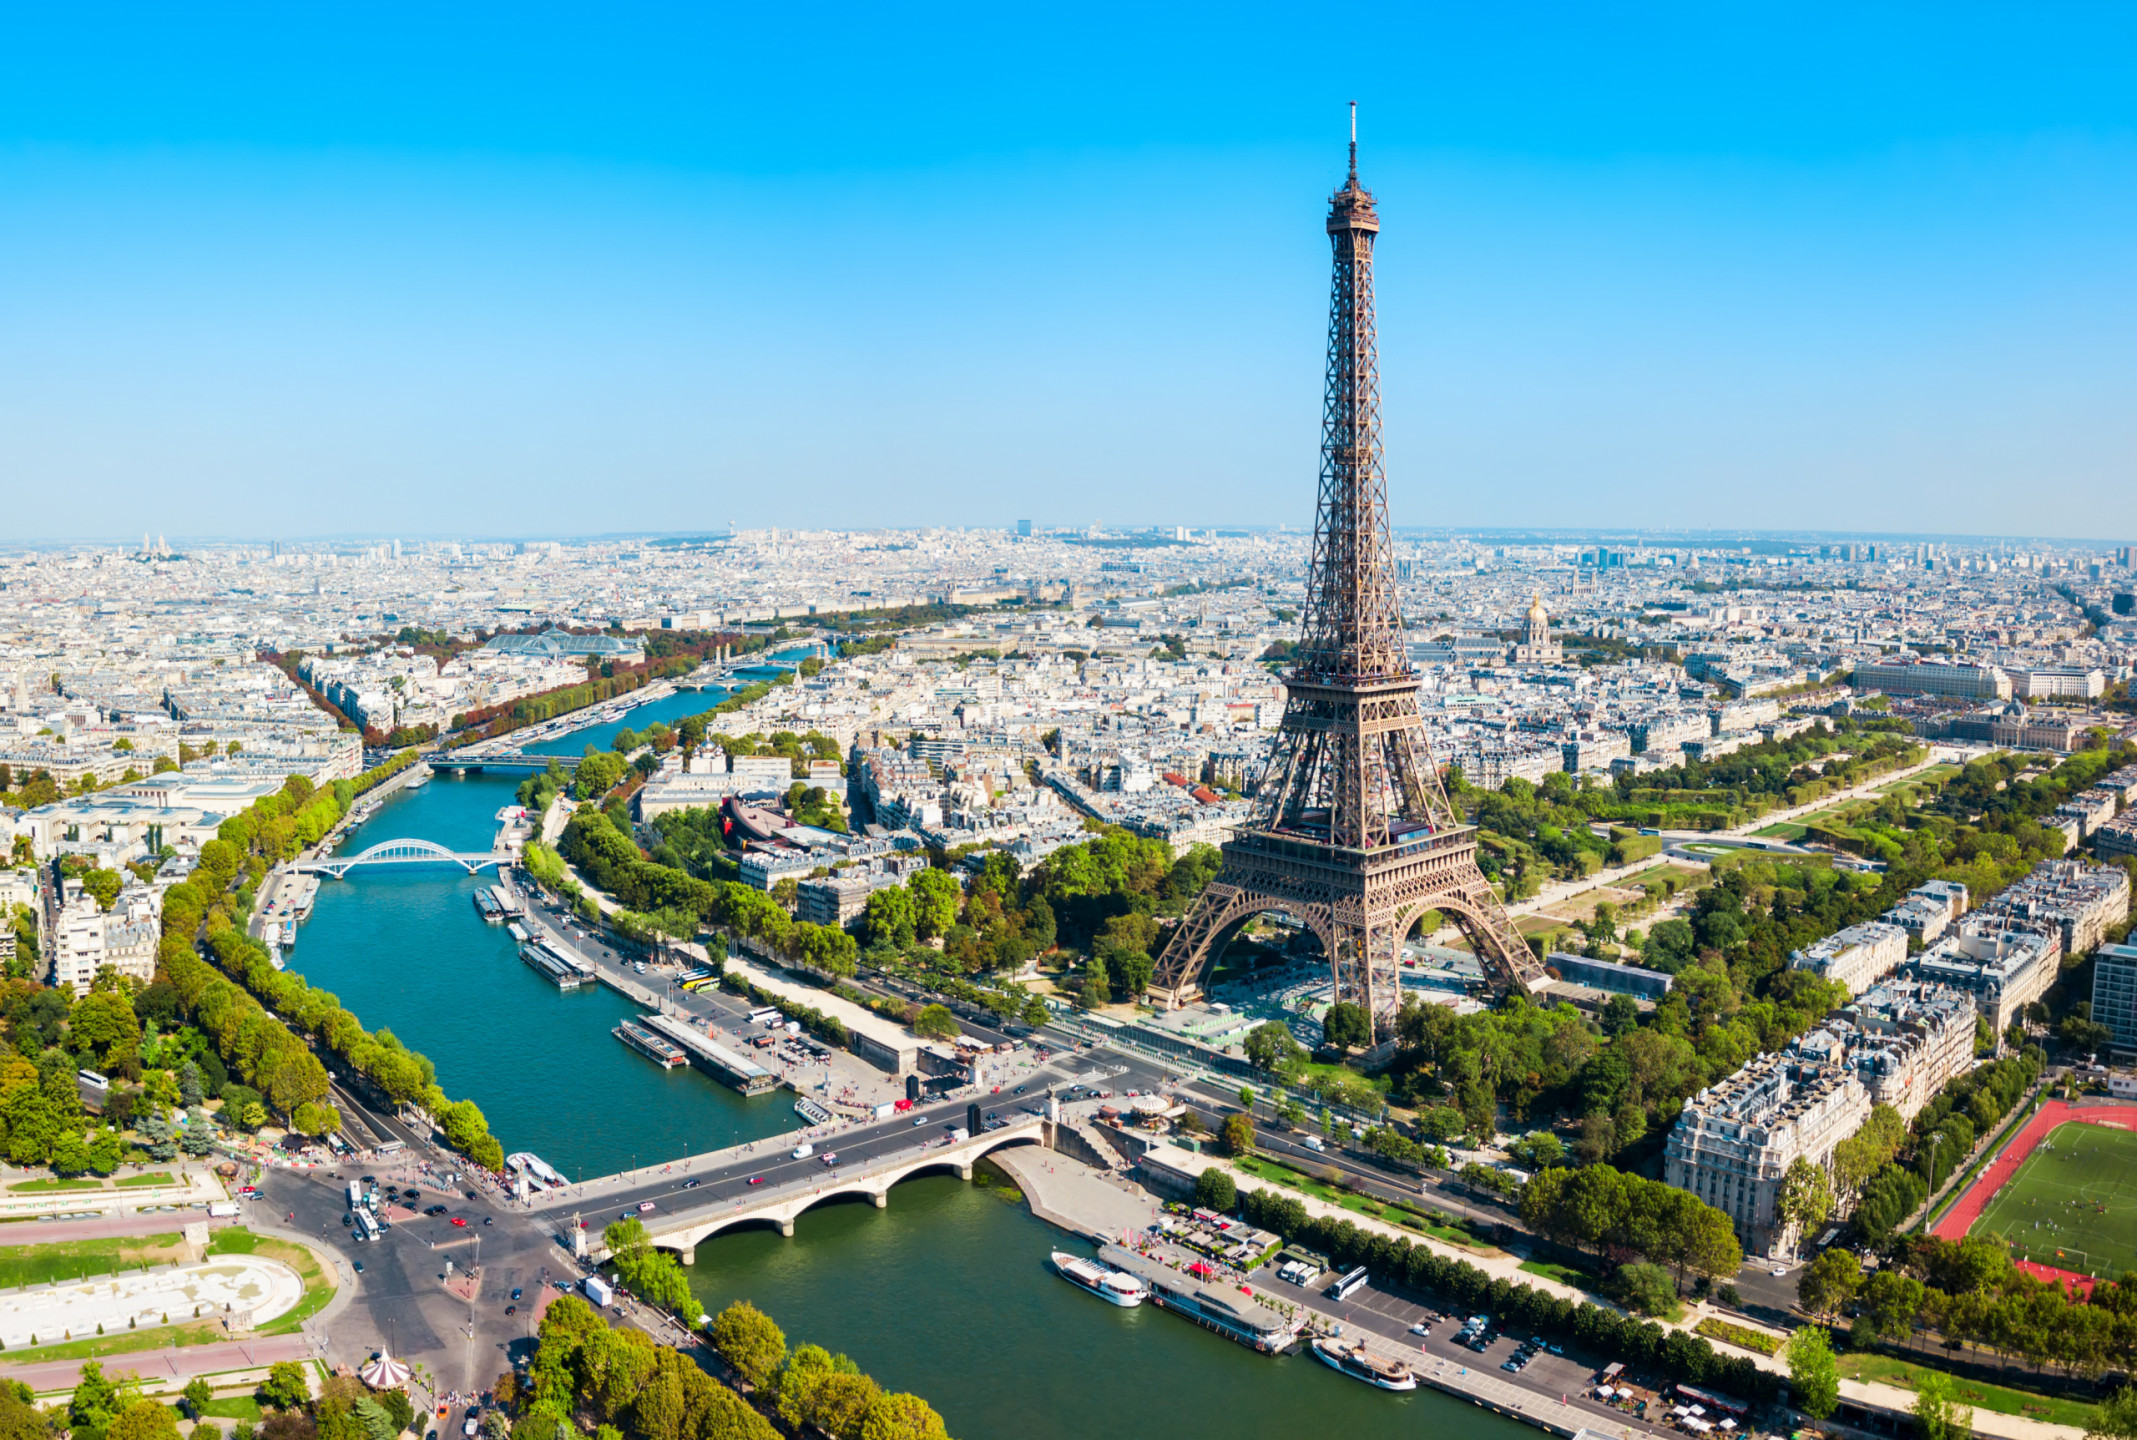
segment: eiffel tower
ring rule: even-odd
[[[1353,105],[1349,178],[1331,198],[1326,226],[1334,254],[1317,518],[1300,649],[1286,678],[1287,708],[1251,821],[1223,846],[1223,868],[1170,938],[1156,966],[1151,996],[1169,1008],[1200,998],[1203,975],[1230,935],[1259,913],[1278,909],[1298,918],[1318,937],[1331,964],[1336,999],[1362,1005],[1383,1039],[1400,1004],[1400,948],[1411,927],[1430,909],[1455,920],[1499,990],[1528,992],[1543,980],[1543,967],[1519,936],[1476,862],[1477,839],[1446,797],[1422,730],[1418,678],[1409,663],[1397,598],[1381,447],[1372,258],[1379,224],[1372,195],[1358,183]]]

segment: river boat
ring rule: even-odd
[[[416,789],[429,784],[433,776],[433,772],[425,765],[418,765],[410,774],[408,779],[405,783],[405,789]]]
[[[551,1188],[564,1188],[568,1183],[563,1176],[539,1157],[531,1152],[516,1152],[506,1157],[506,1167],[515,1174],[524,1175],[536,1186]]]
[[[477,889],[473,894],[472,901],[484,921],[491,924],[503,923],[506,917],[504,912],[489,888]]]
[[[1417,1389],[1417,1376],[1403,1363],[1373,1355],[1366,1350],[1362,1342],[1348,1346],[1328,1337],[1316,1337],[1310,1347],[1313,1355],[1323,1363],[1352,1378],[1385,1390],[1403,1392]]]
[[[566,958],[542,940],[533,940],[519,947],[520,958],[535,971],[564,991],[576,990],[586,983],[589,977],[583,973],[582,968]]]
[[[1070,1282],[1112,1304],[1124,1308],[1137,1308],[1149,1297],[1150,1287],[1140,1278],[1093,1259],[1054,1250],[1049,1257],[1057,1273]]]
[[[625,1044],[658,1064],[664,1069],[671,1069],[688,1063],[688,1056],[682,1048],[669,1040],[627,1020],[622,1020],[611,1032]]]
[[[1107,1245],[1098,1259],[1146,1282],[1151,1303],[1264,1354],[1281,1354],[1296,1342],[1300,1322],[1254,1298],[1250,1293],[1204,1280],[1119,1246]]]

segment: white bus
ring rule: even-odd
[[[364,1241],[376,1241],[381,1233],[379,1223],[374,1215],[367,1209],[359,1209],[355,1212],[357,1239]]]
[[[1324,1293],[1329,1298],[1341,1301],[1348,1298],[1367,1283],[1368,1272],[1366,1267],[1360,1266],[1343,1275],[1329,1286]]]
[[[364,1195],[363,1188],[359,1182],[351,1181],[346,1188],[346,1203],[351,1212],[361,1212],[364,1208]]]

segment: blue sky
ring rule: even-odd
[[[1309,523],[1326,299],[1325,195],[1341,177],[1346,100],[1360,101],[1364,177],[1381,199],[1380,310],[1391,497],[1399,525],[1740,526],[2137,537],[2137,12],[2125,7],[1854,6],[918,7],[353,7],[12,7],[0,33],[0,539],[137,535],[506,534],[744,525]]]

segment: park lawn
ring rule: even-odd
[[[2095,1406],[2071,1399],[2033,1394],[2003,1386],[1951,1376],[1955,1401],[1981,1409],[2089,1430],[2095,1421]],[[1933,1372],[1932,1368],[1884,1354],[1861,1352],[1838,1356],[1836,1364],[1841,1378],[1880,1382],[1911,1390],[1916,1387],[1920,1375]]]
[[[158,1172],[149,1174],[120,1178],[115,1183],[119,1188],[156,1186],[171,1186],[179,1183],[170,1172]]]
[[[202,1414],[207,1417],[252,1421],[256,1423],[262,1419],[262,1411],[258,1400],[251,1394],[211,1399],[202,1409]]]
[[[221,1342],[231,1337],[219,1324],[173,1324],[86,1338],[6,1352],[10,1365],[46,1361],[91,1359],[155,1349],[176,1348]]]
[[[1969,1233],[1999,1236],[2022,1258],[2084,1274],[2119,1274],[2137,1267],[2137,1133],[2074,1121],[2056,1126],[1990,1201]]]
[[[1792,822],[1780,822],[1752,832],[1756,838],[1775,838],[1790,841],[1798,840],[1808,833],[1808,827],[1804,824]]]
[[[142,1237],[110,1237],[29,1245],[0,1247],[0,1289],[107,1275],[128,1268],[158,1264],[179,1259],[182,1235],[173,1232]]]
[[[1530,1259],[1523,1261],[1517,1266],[1520,1270],[1552,1280],[1558,1283],[1586,1290],[1597,1289],[1597,1280],[1591,1273],[1578,1268],[1553,1262]]]
[[[49,1177],[36,1180],[15,1183],[8,1187],[9,1193],[46,1193],[104,1189],[102,1180],[84,1179],[69,1180]]]
[[[256,1333],[266,1336],[294,1333],[304,1322],[330,1302],[336,1292],[336,1286],[310,1249],[296,1243],[260,1236],[242,1227],[230,1227],[213,1234],[209,1246],[208,1254],[246,1253],[273,1259],[290,1266],[303,1280],[306,1292],[296,1307],[259,1327]]]
[[[1780,1337],[1708,1316],[1702,1319],[1694,1329],[1697,1334],[1763,1355],[1773,1356],[1785,1341]]]

